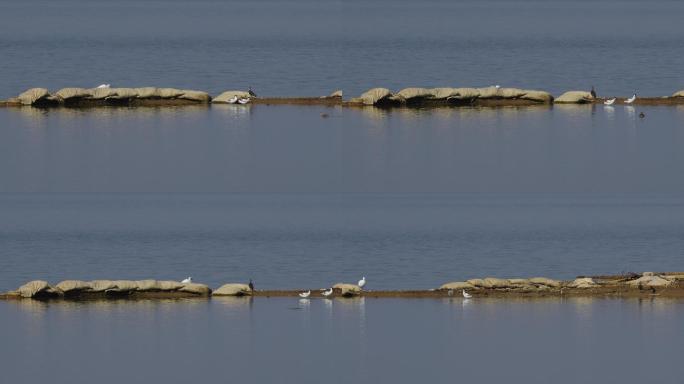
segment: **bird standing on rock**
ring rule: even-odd
[[[358,281],[358,285],[361,289],[362,288],[365,286],[366,282],[365,276],[363,277],[362,278],[362,279]]]
[[[590,93],[592,97],[592,98],[596,98],[597,96],[594,86],[592,86],[591,89]]]
[[[183,284],[187,284],[192,283],[192,277],[188,277],[180,282]]]
[[[257,95],[253,91],[251,87],[249,87],[248,92],[251,97],[257,97]]]
[[[250,279],[248,285],[251,291],[254,291],[254,285],[252,279]]]

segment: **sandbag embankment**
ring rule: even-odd
[[[502,88],[493,86],[481,88],[451,88],[447,87],[437,88],[422,88],[412,87],[403,89],[394,94],[385,88],[374,88],[367,91],[357,98],[351,100],[352,103],[360,103],[366,105],[418,104],[422,103],[443,104],[473,104],[479,101],[498,101],[502,104],[509,102],[513,104],[521,101],[529,103],[551,103],[554,99],[550,93],[543,91],[512,88]]]
[[[679,90],[681,91],[676,92],[671,96],[673,97],[684,97],[684,90]]]
[[[60,297],[75,298],[95,298],[112,296],[116,297],[125,296],[135,296],[146,297],[146,295],[163,294],[174,296],[207,296],[211,294],[211,289],[204,284],[190,283],[186,284],[174,281],[140,280],[136,281],[128,280],[96,280],[90,281],[66,280],[52,286],[46,281],[37,280],[26,283],[14,291],[8,293],[23,298],[56,298]]]
[[[170,88],[145,87],[139,88],[82,88],[68,87],[59,90],[53,94],[49,93],[47,89],[41,88],[35,88],[27,90],[15,98],[23,105],[41,106],[58,105],[69,105],[73,106],[86,105],[99,105],[129,103],[143,104],[156,101],[176,102],[207,103],[211,101],[211,97],[208,93],[201,91]]]

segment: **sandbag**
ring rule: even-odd
[[[186,283],[188,284],[183,284],[183,285],[179,290],[179,291],[184,292],[201,295],[208,295],[211,293],[211,289],[206,285],[197,283]]]
[[[408,100],[416,98],[432,98],[433,94],[432,90],[424,88],[406,88],[399,91],[396,95],[399,99]]]
[[[154,87],[141,87],[139,88],[134,88],[136,95],[137,93],[137,98],[142,99],[158,98],[159,97],[159,93],[158,88]]]
[[[102,292],[110,290],[117,289],[116,285],[113,281],[109,280],[96,280],[89,282],[92,291],[95,292]]]
[[[511,282],[507,279],[503,279],[490,277],[488,277],[483,280],[483,284],[485,288],[507,288],[511,286]]]
[[[679,90],[681,91],[676,92],[671,96],[673,97],[684,97],[684,90]]]
[[[598,284],[594,282],[595,281],[591,278],[578,278],[568,284],[568,287],[573,288],[582,288],[580,289],[596,287]]]
[[[200,102],[208,102],[212,99],[208,93],[202,91],[188,90],[183,90],[183,94],[177,98],[188,100]]]
[[[559,287],[561,286],[561,282],[559,281],[543,277],[535,277],[535,278],[528,279],[532,284],[550,286],[548,287]]]
[[[181,289],[185,285],[181,283],[176,281],[157,281],[157,286],[158,290],[163,291],[175,291]]]
[[[50,95],[47,89],[43,88],[32,88],[20,94],[17,98],[23,105],[32,105],[41,100],[48,98]]]
[[[340,295],[345,296],[353,296],[361,294],[362,290],[358,285],[354,284],[340,283],[338,283],[332,286],[333,290],[341,292],[340,293]]]
[[[359,98],[362,103],[366,105],[374,105],[378,103],[391,97],[392,95],[388,89],[384,88],[373,88],[363,93]]]
[[[135,281],[137,291],[156,291],[160,290],[158,282],[155,280],[138,280],[140,281]]]
[[[245,284],[235,283],[224,284],[220,287],[212,292],[212,296],[234,296],[251,295],[252,291],[249,286],[250,285]]]
[[[474,287],[484,288],[485,286],[484,280],[482,279],[470,279],[466,281]]]
[[[178,98],[178,97],[183,95],[183,91],[178,89],[172,88],[158,88],[157,93],[160,98],[165,99],[169,99]]]
[[[634,287],[642,286],[645,287],[666,287],[672,284],[673,282],[672,280],[664,278],[660,276],[654,275],[646,275],[637,279],[629,281],[628,284]]]
[[[56,92],[54,96],[63,101],[71,99],[89,98],[91,95],[91,90],[82,88],[63,88]]]
[[[230,90],[232,91],[226,91],[222,93],[216,97],[212,99],[212,103],[228,103],[232,98],[236,96],[238,98],[250,98],[250,96],[248,92],[244,91],[234,91]]]
[[[564,93],[560,96],[554,100],[554,103],[560,103],[579,104],[591,102],[594,99],[590,92],[582,91],[569,91]]]
[[[454,289],[452,290],[472,289],[473,285],[467,282],[448,282],[450,283],[446,283],[439,287],[440,290],[449,290]]]
[[[116,280],[111,282],[116,286],[114,287],[116,288],[110,289],[114,291],[125,292],[130,292],[135,291],[138,289],[138,285],[136,281],[126,280]]]
[[[18,288],[15,292],[19,294],[22,298],[32,298],[38,296],[42,293],[54,292],[50,285],[45,281],[39,280],[35,280],[27,283]]]
[[[66,280],[56,284],[55,288],[62,292],[66,294],[84,291],[88,291],[92,289],[91,284],[88,282],[76,280]]]

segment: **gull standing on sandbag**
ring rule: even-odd
[[[180,282],[183,284],[187,284],[192,283],[192,277],[188,277]]]

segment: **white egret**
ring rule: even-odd
[[[192,283],[192,277],[187,277],[187,278],[181,281],[181,283],[185,284]]]
[[[358,286],[362,288],[364,287],[366,283],[366,278],[364,277],[366,276],[362,277],[362,279],[358,281]]]

